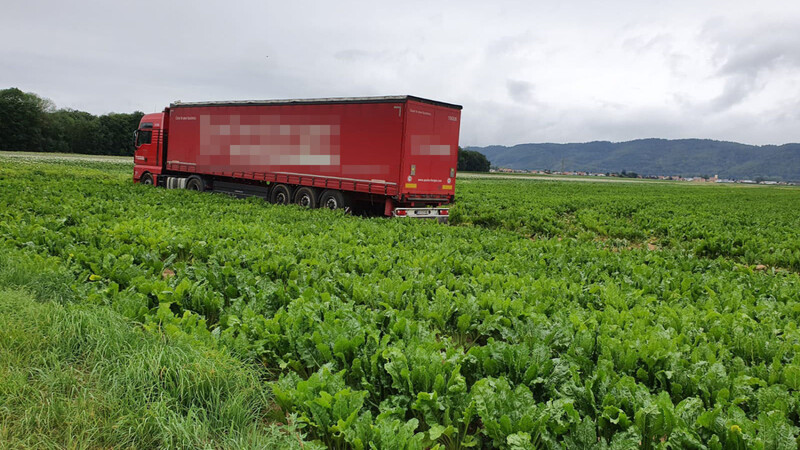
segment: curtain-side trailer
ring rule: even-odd
[[[379,205],[385,215],[442,218],[448,215],[447,205],[454,199],[461,106],[410,96],[186,103],[174,102],[162,112],[144,115],[135,134],[134,182],[166,187],[223,192],[239,196],[260,196],[274,203],[341,209],[356,205]]]

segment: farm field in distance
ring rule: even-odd
[[[27,326],[33,332],[0,334],[0,374],[16,382],[0,389],[0,439],[21,448],[40,435],[56,446],[153,446],[391,448],[797,448],[800,417],[800,189],[646,183],[606,183],[472,178],[458,179],[450,227],[431,222],[349,216],[339,212],[272,205],[260,200],[132,185],[130,164],[0,157],[0,304],[6,329]],[[181,365],[151,356],[136,373],[104,383],[104,375],[123,365],[98,344],[105,338],[128,355],[180,355]],[[87,383],[93,392],[108,392],[96,413],[108,418],[101,428],[88,415],[72,420],[94,396],[69,397]],[[46,336],[60,336],[57,319],[94,316],[62,334],[71,345],[54,346]],[[63,418],[29,400],[38,395],[65,403]],[[16,356],[28,339],[50,357]],[[71,367],[72,376],[60,379],[52,361]],[[114,325],[120,333],[103,333],[103,327]],[[235,374],[228,383],[217,370]],[[43,322],[36,330],[24,317]]]

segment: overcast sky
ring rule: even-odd
[[[531,142],[620,141],[645,137],[722,139],[754,144],[800,142],[800,1],[609,0],[555,1],[330,1],[219,2],[5,1],[0,12],[0,88],[15,87],[50,98],[58,106],[100,113],[161,110],[172,101],[297,98],[410,94],[463,105],[461,145],[513,144]]]

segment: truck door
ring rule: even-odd
[[[135,149],[134,160],[136,165],[154,166],[158,165],[157,162],[157,136],[154,131],[157,133],[157,129],[154,129],[152,122],[143,122],[135,133]]]

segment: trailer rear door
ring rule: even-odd
[[[404,155],[400,181],[401,191],[408,198],[431,196],[453,198],[454,188],[457,160],[458,140],[460,120],[460,110],[414,101],[407,101],[405,110],[406,118],[404,145]]]

